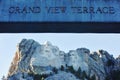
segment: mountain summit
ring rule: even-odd
[[[116,59],[106,51],[104,50],[100,50],[97,52],[93,52],[91,53],[89,49],[85,48],[79,48],[75,50],[71,50],[67,53],[64,53],[66,52],[60,50],[58,47],[53,45],[48,41],[43,44],[39,44],[39,43],[31,39],[24,39],[18,44],[17,49],[9,70],[7,79],[10,80],[120,80],[120,57],[116,58]]]

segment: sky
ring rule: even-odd
[[[11,63],[16,51],[16,47],[19,42],[23,39],[25,38],[26,39],[33,39],[41,44],[44,44],[45,41],[50,41],[53,45],[58,46],[60,50],[67,52],[70,50],[74,50],[78,48],[85,47],[83,48],[88,48],[91,52],[96,51],[98,51],[100,49],[106,50],[107,51],[115,57],[118,57],[116,56],[120,55],[120,34],[99,34],[83,33],[85,34],[81,33],[14,33],[16,34],[8,33],[4,33],[2,34],[1,32],[0,37],[0,66],[1,64],[0,69],[0,80],[3,75],[5,75],[6,76],[10,66],[10,62]]]

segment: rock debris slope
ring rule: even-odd
[[[106,51],[102,50],[97,51],[99,52],[94,52],[90,53],[90,50],[85,48],[79,48],[75,50],[71,50],[67,53],[64,53],[66,52],[60,50],[58,47],[53,45],[49,42],[48,41],[43,44],[39,44],[39,43],[31,39],[24,39],[18,44],[17,49],[9,70],[8,73],[8,80],[120,80],[119,78],[120,72],[120,56],[117,58],[116,59]],[[118,75],[113,75],[116,74]]]

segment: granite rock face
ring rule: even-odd
[[[68,70],[68,66],[73,66],[73,68],[76,72],[80,69],[78,68],[82,69],[79,71],[85,72],[87,76],[92,77],[94,74],[95,80],[106,80],[107,75],[111,75],[110,73],[114,70],[120,70],[120,57],[119,57],[116,59],[106,51],[102,50],[100,50],[97,52],[93,52],[91,53],[89,49],[83,48],[79,48],[75,50],[71,50],[67,53],[64,53],[66,52],[60,50],[58,47],[53,45],[49,42],[48,41],[43,44],[39,44],[39,43],[31,39],[24,39],[18,44],[17,49],[9,70],[8,75],[8,80],[35,80],[33,76],[34,75],[41,75],[45,74],[50,76],[45,77],[45,80],[84,80],[81,78],[76,77],[76,73],[75,72],[71,72]],[[54,72],[53,69],[56,69],[57,71],[58,72]],[[85,80],[89,80],[86,76]],[[30,75],[31,73],[32,75],[32,76]]]

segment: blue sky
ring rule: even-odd
[[[6,33],[4,34],[0,34],[0,66],[1,64],[0,69],[0,77],[1,79],[2,75],[6,75],[8,71],[10,64],[13,58],[16,51],[16,47],[19,42],[24,38],[29,39],[33,39],[37,41],[41,44],[42,44],[46,41],[49,41],[54,45],[58,46],[60,50],[62,50],[66,52],[68,52],[70,50],[74,50],[78,48],[84,47],[90,49],[91,52],[96,51],[100,50],[98,49],[103,49],[108,51],[111,55],[112,53],[114,57],[118,57],[116,56],[120,55],[120,34],[94,34],[86,33],[88,34],[77,33],[79,34],[73,33],[56,33],[58,34],[54,33],[28,33],[24,34],[26,33],[10,34]]]

